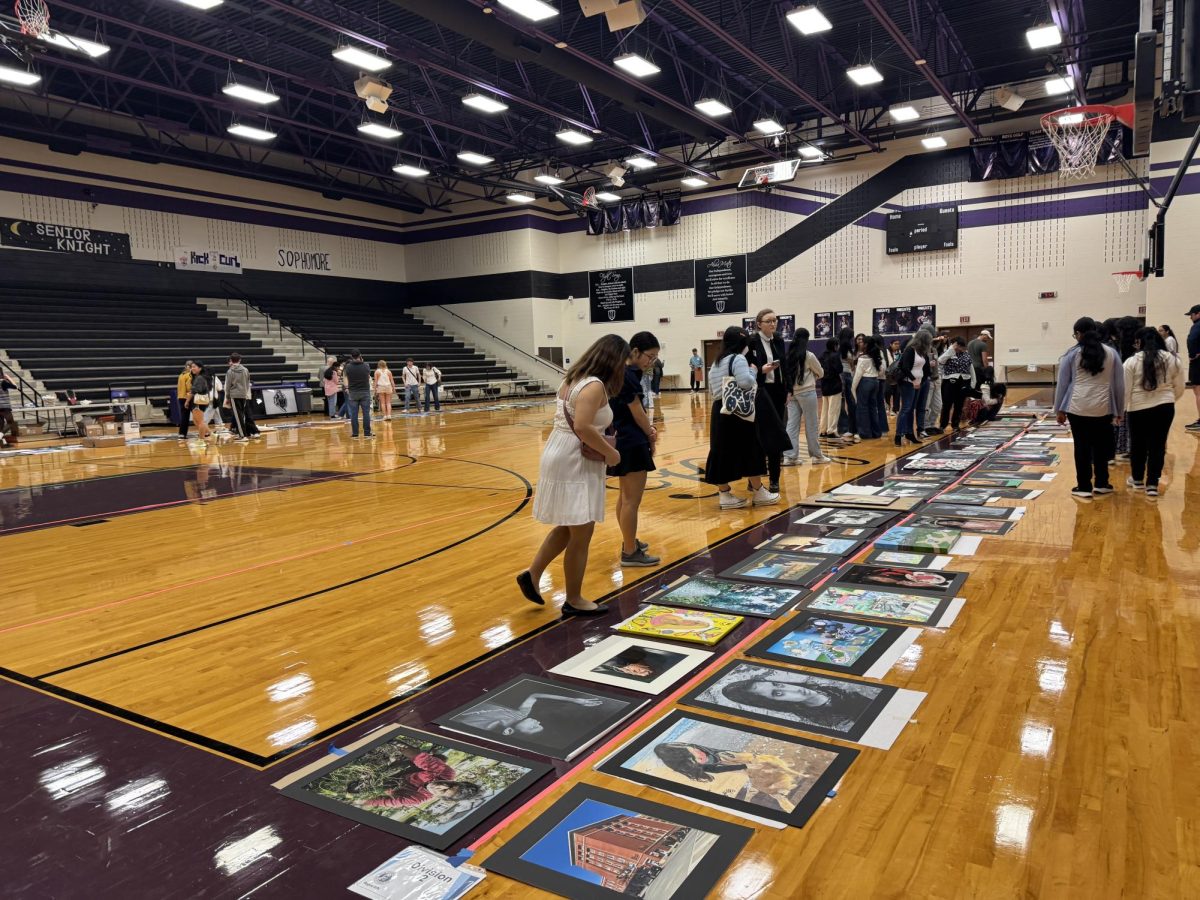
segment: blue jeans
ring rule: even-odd
[[[915,434],[920,435],[925,431],[926,425],[926,414],[927,410],[929,393],[931,389],[931,385],[928,379],[923,379],[916,398],[915,411],[916,426],[917,430]]]
[[[876,394],[874,405],[874,411],[875,429],[880,437],[889,433],[887,410],[885,403],[885,398],[887,386],[883,378],[876,379],[878,386],[878,390]]]
[[[440,411],[439,384],[425,384],[424,412],[428,412],[430,408],[431,397],[437,411]]]
[[[896,422],[895,433],[897,441],[903,436],[916,436],[916,403],[920,389],[914,390],[913,385],[907,381],[901,381],[898,386],[901,404],[900,412]]]
[[[337,407],[337,393],[329,395],[325,397],[327,413],[329,418],[335,418],[338,412]]]
[[[786,429],[793,449],[783,455],[788,459],[797,459],[799,455],[799,436],[802,418],[804,426],[809,459],[819,459],[824,455],[820,447],[818,431],[818,399],[815,391],[801,393],[797,392],[787,398],[786,409],[787,414]]]
[[[856,407],[857,422],[856,429],[858,436],[864,439],[873,439],[881,437],[883,432],[879,428],[878,410],[882,410],[882,397],[878,378],[860,378]]]
[[[852,390],[853,377],[851,372],[842,371],[842,396],[844,400],[838,422],[838,434],[856,434],[858,421],[857,417],[856,402]]]
[[[369,394],[364,396],[352,396],[348,398],[349,413],[352,437],[359,437],[359,411],[361,409],[364,432],[366,436],[371,436],[371,398]]]
[[[406,384],[404,387],[404,410],[407,414],[409,410],[409,403],[411,398],[414,410],[419,410],[420,406],[420,385],[416,384]]]

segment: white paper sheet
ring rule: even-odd
[[[972,556],[976,554],[982,540],[982,536],[976,535],[967,535],[960,538],[950,550],[950,555]]]
[[[863,745],[884,750],[888,750],[915,713],[921,703],[927,695],[923,692],[902,689],[898,689],[881,713],[857,742]]]
[[[940,619],[931,625],[941,629],[948,628],[952,625],[965,604],[965,598],[960,597],[956,597],[948,604],[947,608]]]
[[[876,494],[883,488],[880,486],[861,486],[848,484],[844,484],[832,489],[831,493],[861,496],[871,496]]]
[[[1073,438],[1056,438],[1052,437],[1050,440],[1050,443],[1073,444],[1074,442]]]
[[[909,627],[879,658],[864,674],[865,678],[879,679],[883,678],[894,664],[899,660],[913,643],[920,632],[919,628]]]
[[[952,561],[952,557],[948,555],[939,555],[926,567],[935,570],[941,570],[946,568]]]

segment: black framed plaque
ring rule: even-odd
[[[590,320],[592,324],[611,322],[634,321],[634,277],[632,268],[589,271],[589,294]]]
[[[694,260],[694,281],[695,315],[700,316],[747,313],[747,257],[743,254]]]

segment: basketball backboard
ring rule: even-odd
[[[754,188],[767,189],[776,184],[794,181],[801,159],[791,159],[748,168],[744,173],[739,182],[738,189]]]

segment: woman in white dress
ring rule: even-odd
[[[604,433],[614,418],[608,400],[621,390],[630,347],[622,337],[612,334],[599,339],[570,367],[558,392],[553,428],[543,451],[532,515],[539,521],[553,526],[529,566],[516,579],[524,597],[539,606],[545,602],[539,591],[542,575],[553,560],[564,553],[565,599],[563,615],[601,615],[608,610],[582,597],[582,587],[594,525],[604,520],[606,466],[618,466],[621,456],[605,439]],[[583,454],[585,444],[599,459],[587,459]]]
[[[375,393],[379,400],[380,412],[384,419],[390,419],[392,415],[392,398],[394,394],[395,384],[394,379],[386,361],[381,359],[378,363],[373,374]]]

